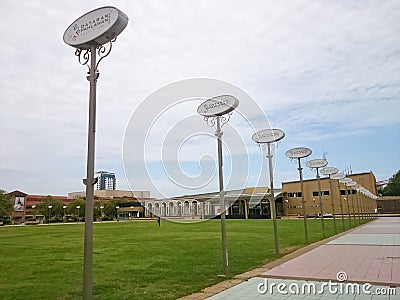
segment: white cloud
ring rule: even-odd
[[[398,115],[400,59],[400,5],[398,1],[347,1],[343,2],[298,0],[285,3],[265,1],[199,1],[195,2],[179,1],[120,1],[115,5],[130,16],[130,23],[118,39],[110,55],[101,63],[98,84],[97,167],[121,168],[122,143],[126,126],[131,115],[145,97],[165,84],[192,77],[209,77],[228,81],[240,87],[256,99],[271,120],[272,126],[285,129],[287,143],[329,141],[338,136],[362,135],[366,128],[381,128],[385,131],[399,129]],[[4,142],[0,147],[0,170],[9,170],[2,180],[5,189],[17,187],[33,194],[50,190],[65,195],[69,189],[81,189],[80,179],[85,171],[88,83],[85,78],[87,68],[79,65],[74,54],[74,49],[63,44],[62,35],[65,29],[75,18],[92,9],[110,3],[103,1],[66,1],[54,3],[48,1],[18,2],[7,0],[2,3],[0,19],[5,30],[0,33],[2,44],[0,48],[0,96],[2,107],[0,114],[0,134]],[[253,131],[238,117],[231,122],[243,137],[250,136]],[[185,144],[184,160],[190,160],[189,152],[198,157],[207,147]],[[153,137],[157,143],[172,124],[167,119],[158,124],[159,129]],[[249,109],[245,113],[257,125],[257,111]],[[244,140],[250,154],[255,154],[257,149],[253,142]],[[396,170],[387,169],[375,171],[388,177]],[[399,146],[398,140],[392,140],[381,148]],[[62,183],[57,183],[52,179],[61,173]],[[24,172],[34,172],[36,176],[23,176]],[[40,190],[34,177],[41,178]],[[241,101],[240,108],[246,108],[246,101]],[[291,170],[282,170],[280,174],[290,174]],[[173,140],[180,144],[177,136]],[[280,175],[283,181],[286,175]]]

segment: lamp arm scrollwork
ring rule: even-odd
[[[97,53],[98,58],[99,58],[96,64],[95,70],[96,74],[98,71],[98,67],[103,58],[107,57],[110,53],[112,49],[112,43],[116,42],[116,38],[115,36],[106,44],[98,46],[100,47],[95,48]],[[92,53],[91,54],[91,49],[87,49],[79,48],[80,49],[76,49],[75,54],[78,58],[78,62],[82,65],[86,65],[88,68],[90,73],[90,66],[89,61],[91,57]]]

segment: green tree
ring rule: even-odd
[[[115,205],[116,207],[115,201],[105,200],[99,200],[94,202],[94,219],[100,218],[101,214],[102,211],[103,215],[103,218],[110,219],[115,217],[116,213]],[[100,207],[103,207],[101,210]]]
[[[385,196],[400,196],[400,170],[390,178],[388,183],[387,186],[382,189],[382,195]]]
[[[4,216],[5,217],[9,217],[12,211],[13,207],[13,205],[11,195],[10,195],[5,191],[0,189],[0,220],[2,220]]]
[[[53,196],[47,195],[37,206],[37,210],[47,218],[51,217],[50,218],[50,220],[54,218],[58,218],[62,219],[63,215],[63,209],[64,203],[61,201],[52,197]]]
[[[78,213],[80,218],[82,219],[85,215],[85,201],[81,199],[77,199],[67,205],[67,213],[75,217],[75,218],[78,217]]]
[[[103,213],[106,218],[111,219],[115,218],[116,216],[116,208],[115,208],[117,205],[115,201],[105,201],[104,204],[104,208]]]

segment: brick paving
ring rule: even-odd
[[[351,282],[367,282],[379,284],[400,285],[400,235],[392,233],[394,229],[400,229],[400,218],[387,218],[386,221],[379,219],[373,222],[342,236],[303,255],[298,257],[262,274],[266,276],[285,278],[300,278],[324,280],[336,280],[336,275],[340,272],[345,272]],[[379,230],[375,233],[361,233],[370,229]]]
[[[311,245],[300,250],[304,253],[296,257],[296,254],[288,254],[292,259],[283,258],[257,269],[235,277],[235,279],[223,282],[215,286],[207,288],[201,292],[181,298],[188,300],[208,299],[212,300],[267,299],[287,300],[304,299],[350,299],[357,300],[370,299],[375,300],[400,299],[400,217],[384,217],[335,238],[330,238],[316,246]],[[314,285],[316,290],[302,293],[297,289],[297,293],[289,292],[287,287],[292,286],[302,287],[304,285]],[[326,286],[330,282],[342,287],[343,291],[328,290]],[[354,293],[350,285],[357,285],[361,289],[360,293]],[[278,292],[276,287],[280,284],[286,287],[285,293]],[[365,283],[371,284],[367,292],[362,290]],[[338,281],[338,273],[347,278],[343,281]],[[351,292],[343,292],[349,284]]]

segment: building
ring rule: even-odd
[[[145,217],[152,217],[156,215],[166,219],[205,219],[218,218],[221,212],[219,192],[190,195],[161,199],[144,199],[141,203],[145,210]],[[249,188],[227,191],[225,191],[225,211],[227,219],[265,219],[270,218],[270,207],[269,202],[270,192],[268,187],[251,187]],[[276,195],[278,200],[282,203],[278,188]]]
[[[140,191],[118,190],[95,190],[94,193],[95,202],[98,201],[102,202],[115,200],[116,218],[119,220],[126,219],[145,218],[145,210],[141,203],[147,200],[151,200],[150,195],[150,191]],[[86,195],[86,191],[80,191],[78,192],[72,192],[68,193],[68,199],[73,200],[80,199],[84,199]]]
[[[400,196],[382,196],[377,198],[377,208],[379,213],[382,214],[400,214]]]
[[[357,191],[355,187],[348,188],[337,180],[333,180],[330,182],[329,178],[325,177],[320,179],[323,214],[352,214],[362,212],[376,213],[376,199],[369,197]],[[302,200],[301,185],[299,181],[282,182],[283,214],[289,216],[303,216],[303,207]],[[305,206],[306,214],[310,216],[320,215],[321,211],[319,202],[318,183],[317,179],[303,180],[304,190]],[[372,172],[353,174],[347,176],[361,186],[365,188],[372,194],[376,196],[377,194],[376,178]]]
[[[139,199],[146,198],[150,198],[150,191],[139,191],[119,190],[95,190],[94,193],[95,198],[107,198],[111,199],[116,198],[135,198]],[[72,192],[68,193],[68,199],[84,199],[86,195],[86,191],[80,191],[78,192]]]
[[[37,220],[42,223],[44,219],[44,216],[39,214],[36,209],[37,205],[43,201],[49,195],[30,195],[20,191],[17,190],[9,193],[11,195],[14,206],[10,216],[11,224],[19,224],[24,223],[30,220]],[[71,203],[69,202],[73,201],[64,196],[50,196],[53,198],[61,201],[66,204]]]
[[[100,171],[95,173],[95,177],[97,177],[96,190],[116,190],[116,178],[115,173],[104,171]]]
[[[150,191],[136,191],[110,190],[95,190],[95,202],[105,203],[108,201],[115,200],[112,205],[116,205],[115,210],[115,217],[119,219],[126,219],[141,218],[145,217],[144,209],[141,205],[141,201],[148,200],[150,197]],[[17,190],[10,193],[13,205],[13,210],[9,216],[0,216],[0,217],[4,217],[5,222],[17,225],[20,224],[36,224],[46,222],[48,216],[42,215],[38,209],[38,205],[50,195],[31,195]],[[78,199],[84,199],[85,196],[85,192],[77,192],[73,193],[69,193],[68,197],[62,196],[49,196],[52,198],[58,200],[67,205]]]

